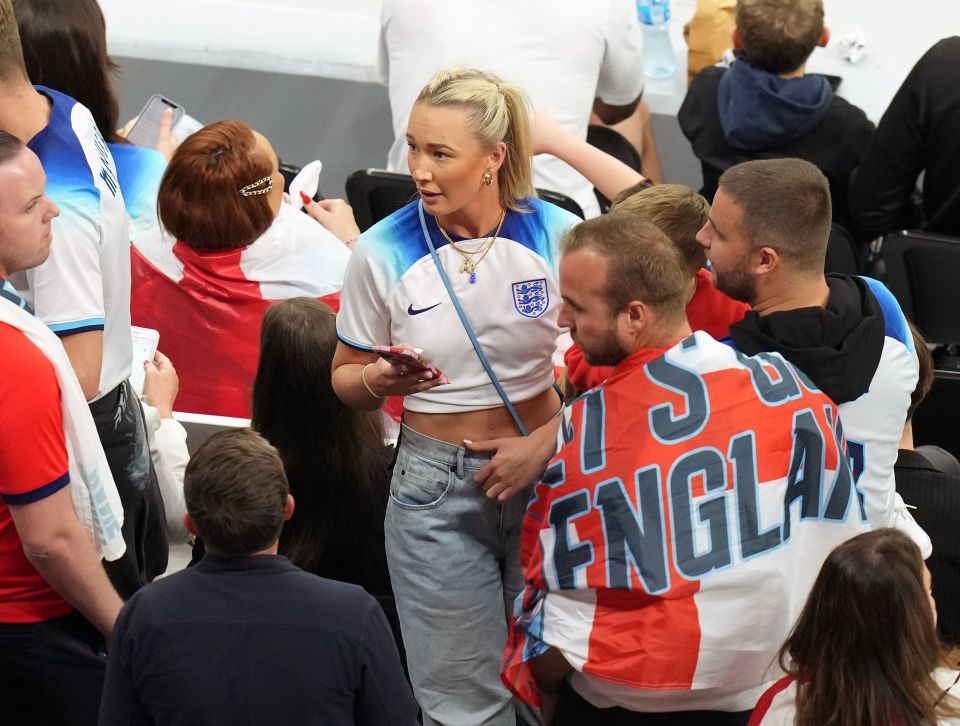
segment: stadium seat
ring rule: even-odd
[[[580,206],[573,199],[566,195],[558,192],[542,189],[537,189],[538,196],[544,201],[549,202],[570,212],[581,219],[584,219],[584,214]]]
[[[904,231],[886,235],[882,241],[881,254],[886,267],[887,284],[900,303],[906,315],[910,317],[932,344],[945,345],[960,343],[960,316],[957,311],[960,295],[957,291],[960,278],[960,238],[915,231]]]
[[[191,456],[208,437],[217,432],[229,429],[247,427],[250,423],[249,419],[218,416],[185,412],[174,412],[174,418],[185,428],[187,435],[187,447]]]
[[[850,275],[857,275],[860,271],[855,248],[855,244],[851,235],[842,225],[832,224],[825,259],[825,273],[840,273]]]
[[[960,426],[957,426],[957,413],[960,409],[960,371],[952,370],[935,370],[932,388],[924,400],[917,409],[913,418],[914,444],[919,445],[938,445],[956,457],[960,459]]]
[[[641,157],[634,146],[621,134],[612,128],[596,125],[589,125],[587,133],[587,142],[594,147],[598,148],[622,162],[636,171],[642,173]],[[611,200],[608,199],[595,188],[594,192],[600,206],[601,212],[606,213],[611,205]]]
[[[411,175],[375,169],[357,170],[349,176],[345,185],[348,202],[352,206],[357,224],[362,232],[416,198],[416,186]],[[540,198],[568,210],[583,219],[583,212],[575,201],[565,195],[555,192],[537,189]]]

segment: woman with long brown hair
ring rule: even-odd
[[[383,521],[387,499],[393,448],[384,446],[381,413],[348,408],[338,399],[329,382],[336,343],[336,316],[328,306],[312,298],[296,297],[273,304],[264,315],[261,331],[259,362],[253,388],[253,413],[251,427],[263,434],[280,453],[297,507],[280,535],[279,551],[304,570],[326,577],[361,585],[376,597],[391,595],[384,549]]]
[[[780,653],[780,665],[789,674],[775,683],[761,698],[751,718],[750,726],[929,726],[937,724],[960,724],[960,675],[957,654],[945,652],[936,633],[936,609],[930,590],[930,577],[917,546],[899,530],[883,528],[857,536],[835,549],[826,559],[801,615]]]

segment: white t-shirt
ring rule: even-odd
[[[522,2],[457,0],[440,3],[429,0],[384,0],[381,16],[380,69],[383,80],[388,83],[395,140],[389,155],[388,169],[408,172],[405,135],[409,113],[416,97],[435,72],[457,64],[489,71],[525,89],[534,108],[551,114],[561,126],[584,140],[595,97],[613,106],[632,103],[643,90],[640,28],[633,0],[526,0]],[[540,155],[533,160],[536,186],[569,195],[579,204],[588,218],[600,213],[591,183],[557,158]]]
[[[37,90],[52,101],[50,123],[27,144],[40,159],[47,176],[46,194],[60,207],[60,215],[52,221],[53,240],[48,260],[12,280],[40,319],[60,337],[95,330],[103,330],[103,355],[97,399],[112,390],[130,375],[132,355],[130,325],[130,241],[127,217],[113,159],[89,111],[73,99],[56,91],[38,86]]]
[[[373,345],[412,344],[450,378],[450,383],[404,398],[408,410],[431,413],[463,412],[502,406],[502,401],[479,360],[446,291],[422,233],[417,202],[411,203],[363,233],[347,267],[337,322],[338,336],[343,343],[364,351]],[[424,214],[436,251],[484,352],[511,402],[518,403],[536,396],[554,382],[552,358],[561,331],[557,323],[560,298],[557,282],[558,242],[564,231],[579,221],[576,216],[551,204],[531,198],[529,213],[507,212],[499,236],[477,268],[474,284],[460,269],[464,259],[445,242],[432,215]],[[485,238],[456,243],[471,251],[484,244]]]

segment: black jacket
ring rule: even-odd
[[[268,555],[222,558],[207,554],[198,565],[157,581],[137,592],[123,607],[112,636],[100,716],[100,726],[152,724],[210,726],[225,724],[383,725],[414,726],[417,721],[417,707],[404,676],[387,622],[376,602],[359,587],[321,578],[298,569],[282,556]]]
[[[884,114],[858,168],[851,178],[849,193],[850,212],[857,226],[866,237],[875,237],[891,231],[908,228],[922,228],[935,233],[960,235],[960,37],[951,37],[937,43],[915,65]],[[925,171],[922,206],[914,205],[912,198],[920,171]]]
[[[960,529],[957,525],[960,520],[960,479],[949,476],[934,467],[925,457],[914,451],[901,449],[895,466],[896,486],[905,503],[915,508],[912,513],[916,521],[929,535],[934,551],[926,562],[932,578],[932,589],[938,613],[938,627],[945,642],[960,646]]]

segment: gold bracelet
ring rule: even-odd
[[[367,382],[365,378],[365,373],[367,368],[374,363],[368,363],[362,367],[361,372],[361,379],[364,386],[371,396],[377,399],[383,399],[387,397],[375,393]]]

